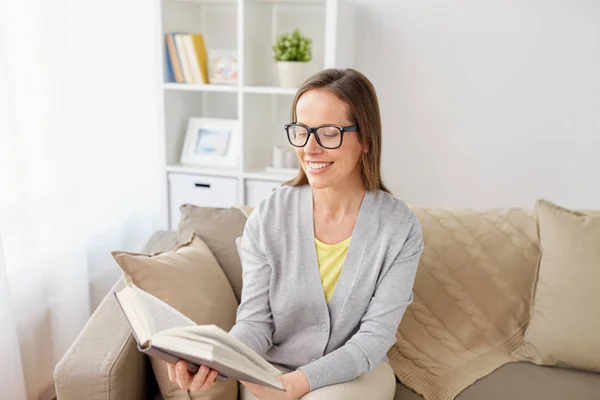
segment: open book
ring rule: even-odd
[[[217,380],[231,378],[254,383],[273,388],[283,390],[282,382],[275,377],[282,373],[249,347],[215,325],[198,325],[166,303],[135,286],[129,286],[114,294],[130,326],[139,351],[173,364],[180,360],[186,360],[190,373],[196,373],[200,365],[205,365],[219,372]]]

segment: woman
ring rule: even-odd
[[[291,115],[293,123],[285,125],[288,139],[295,148],[301,169],[297,177],[276,191],[254,209],[247,221],[242,239],[243,291],[236,322],[230,333],[285,372],[281,377],[286,392],[244,382],[241,399],[322,399],[349,398],[392,399],[395,391],[395,378],[385,354],[396,341],[395,332],[407,307],[412,300],[412,288],[423,245],[421,228],[415,215],[404,202],[391,197],[380,176],[381,139],[381,122],[378,103],[373,86],[365,76],[352,69],[327,69],[309,78],[298,91],[292,105]],[[169,367],[170,379],[185,389],[203,392],[214,385],[216,372],[203,366],[194,377],[190,376],[183,361]]]

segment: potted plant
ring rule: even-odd
[[[312,56],[311,49],[312,43],[311,39],[301,34],[300,30],[296,28],[293,32],[280,35],[273,46],[274,55],[274,59],[277,63],[277,68],[280,85],[282,87],[290,87],[294,88],[300,86],[304,80],[305,76],[305,65],[311,60]]]

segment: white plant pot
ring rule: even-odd
[[[306,62],[298,62],[278,61],[277,64],[277,69],[279,81],[281,87],[290,88],[296,88],[300,86],[305,80],[305,70]]]

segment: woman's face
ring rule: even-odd
[[[361,183],[361,170],[360,158],[364,148],[358,141],[357,132],[344,132],[342,144],[338,149],[328,149],[321,147],[312,133],[305,147],[295,148],[298,158],[311,186],[318,189],[330,187],[343,182],[353,182]],[[297,122],[310,127],[314,127],[327,124],[343,126],[355,125],[348,118],[348,105],[327,90],[308,90],[299,98],[296,107]]]

